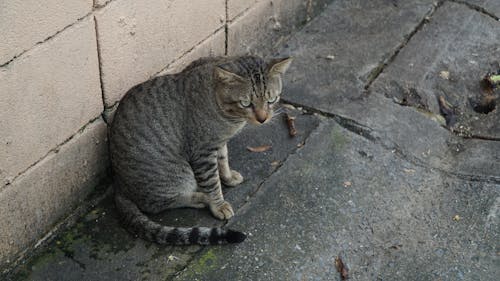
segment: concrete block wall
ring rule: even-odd
[[[252,53],[267,55],[294,27],[303,23],[313,14],[313,7],[318,7],[329,0],[154,0],[146,1],[124,0],[14,0],[0,2],[0,270],[6,269],[21,256],[31,251],[36,243],[79,204],[85,204],[85,198],[102,179],[106,178],[109,165],[107,149],[107,129],[110,118],[120,99],[129,88],[156,75],[177,72],[198,57]]]

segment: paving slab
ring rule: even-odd
[[[500,2],[496,0],[455,0],[455,2],[462,3],[466,3],[470,5],[474,8],[482,12],[488,13],[488,14],[492,15],[498,19],[499,17],[500,19]]]
[[[406,29],[412,36],[407,43],[403,35],[395,36],[389,32],[392,27],[388,24],[388,33],[385,37],[379,34],[377,40],[363,37],[363,31],[356,28],[362,23],[352,24],[355,18],[372,18],[371,26],[377,30],[379,23],[368,3],[363,6],[350,3],[342,10],[338,10],[342,2],[335,2],[316,20],[294,36],[281,52],[296,57],[285,84],[285,100],[296,105],[335,116],[339,119],[360,125],[354,130],[361,129],[385,146],[401,153],[414,162],[455,174],[460,174],[463,178],[488,180],[494,182],[500,182],[500,143],[495,136],[500,132],[498,110],[485,114],[473,112],[469,103],[463,100],[462,107],[471,119],[461,119],[476,124],[476,128],[484,128],[476,139],[473,135],[451,133],[444,125],[437,103],[436,92],[442,93],[443,85],[449,85],[450,93],[468,98],[478,94],[480,80],[494,61],[498,61],[499,24],[490,17],[463,4],[445,3],[441,6],[425,6],[431,11],[422,10],[419,14],[424,21],[413,20],[413,28],[410,24]],[[416,92],[414,106],[402,106],[394,101],[400,101]],[[439,74],[442,69],[450,69],[450,65],[454,65],[450,80],[443,81]],[[442,59],[449,65],[445,68],[439,67]],[[341,22],[349,22],[348,28],[342,29]],[[384,10],[387,18],[391,18],[391,10]],[[402,9],[406,6],[399,5],[390,9]],[[409,2],[406,9],[416,9]],[[392,53],[397,55],[391,59],[386,58]],[[329,50],[333,57],[327,58]],[[446,97],[452,104],[456,101]],[[335,54],[335,48],[342,51]],[[459,76],[454,70],[461,71]],[[360,12],[363,16],[354,16]],[[354,35],[349,35],[352,28]]]
[[[175,280],[341,280],[334,264],[335,257],[340,256],[349,269],[350,280],[494,280],[500,273],[497,261],[497,247],[499,228],[497,215],[500,201],[500,185],[469,181],[447,176],[438,171],[413,164],[397,154],[359,135],[345,129],[330,120],[326,120],[308,138],[305,146],[290,156],[283,166],[266,181],[251,202],[241,210],[238,218],[231,223],[231,227],[247,231],[251,236],[237,247],[212,247],[204,249]]]
[[[4,277],[8,280],[161,280],[167,279],[184,266],[201,247],[197,246],[181,247],[159,246],[134,237],[127,232],[120,226],[112,198],[107,198],[90,211],[72,228],[59,234],[39,255],[17,269],[15,274]],[[225,188],[225,197],[233,206],[236,211],[235,221],[238,216],[238,211],[253,195],[267,177],[285,161],[289,154],[294,152],[317,126],[319,121],[316,116],[287,109],[290,115],[297,116],[296,125],[299,132],[294,138],[290,138],[282,115],[276,115],[269,124],[262,126],[248,126],[229,143],[229,156],[232,167],[241,172],[246,179],[244,183],[236,188]],[[188,226],[205,226],[219,225],[223,223],[211,217],[209,210],[176,209],[152,217],[165,225]],[[254,147],[261,145],[272,145],[271,149],[261,153],[247,151],[248,146]]]
[[[489,93],[482,89],[481,82],[486,73],[500,71],[500,22],[484,14],[471,9],[465,5],[453,3],[444,3],[435,13],[428,24],[424,25],[420,31],[415,34],[394,60],[380,75],[372,85],[373,90],[381,93],[399,103],[405,103],[411,106],[406,100],[408,95],[418,96],[421,102],[417,105],[435,114],[440,114],[440,108],[437,97],[442,96],[456,110],[456,118],[450,126],[458,133],[466,137],[476,136],[483,138],[500,140],[500,110],[496,109],[496,104],[500,97],[500,93]],[[492,97],[490,106],[486,106],[488,96]]]
[[[433,1],[424,0],[410,1],[397,1],[383,0],[367,1],[358,0],[354,1],[336,1],[328,6],[324,12],[289,40],[280,52],[281,55],[292,55],[295,59],[289,70],[293,75],[288,75],[285,83],[287,100],[324,110],[327,110],[339,103],[354,100],[360,97],[366,84],[370,81],[384,63],[389,59],[405,40],[419,25],[426,15],[430,14],[435,8]]]

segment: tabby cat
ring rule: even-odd
[[[208,207],[215,217],[222,220],[230,219],[234,215],[232,207],[223,197],[221,183],[227,186],[236,186],[244,180],[241,174],[229,168],[227,142],[248,122],[258,124],[267,122],[273,116],[273,108],[279,99],[282,88],[282,76],[291,63],[291,58],[274,59],[267,61],[255,56],[201,58],[195,61],[178,74],[160,76],[138,85],[129,90],[120,103],[110,130],[110,150],[115,186],[115,202],[126,228],[133,233],[153,242],[176,245],[199,244],[203,245],[241,242],[247,237],[241,232],[219,228],[197,227],[189,228],[164,226],[151,220],[145,213],[158,213],[167,209],[183,207],[201,208]]]

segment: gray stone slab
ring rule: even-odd
[[[409,89],[422,100],[421,105],[435,114],[439,114],[438,96],[443,96],[452,106],[456,107],[456,123],[451,127],[460,134],[467,137],[472,136],[500,140],[500,110],[496,109],[486,114],[477,112],[475,108],[485,96],[495,96],[499,104],[500,91],[490,94],[482,90],[480,81],[488,72],[500,70],[500,22],[486,15],[471,9],[465,5],[453,3],[444,3],[436,12],[428,24],[415,34],[390,65],[386,67],[379,77],[372,86],[373,90],[382,93],[386,96],[400,102],[408,96]]]
[[[397,7],[373,7],[369,4],[355,5],[351,2],[337,2],[329,7],[327,11],[296,35],[282,52],[291,54],[296,57],[288,75],[288,82],[284,99],[298,105],[338,116],[342,119],[360,124],[376,140],[415,162],[455,174],[460,174],[464,178],[478,178],[495,182],[500,182],[500,142],[463,138],[451,133],[438,122],[445,120],[439,113],[435,93],[424,89],[443,88],[444,83],[454,88],[450,93],[462,94],[470,88],[477,87],[480,78],[487,70],[478,71],[479,65],[494,59],[499,47],[495,36],[500,32],[499,23],[463,4],[446,3],[437,9],[428,23],[419,30],[373,83],[367,94],[363,91],[369,80],[362,69],[376,69],[403,37],[402,24],[397,28],[388,24],[395,21],[391,16],[407,23],[406,32],[416,27],[418,20],[417,14],[407,12],[416,9],[422,18],[429,5],[419,6],[409,1]],[[401,99],[406,89],[414,88],[417,94],[422,96],[425,110],[400,105],[393,102],[394,98]],[[492,137],[499,133],[498,110],[483,116],[473,115],[472,121],[489,127],[488,131],[493,133]],[[451,71],[452,79],[443,82],[439,75],[439,59],[444,59],[455,68]],[[388,33],[383,32],[373,38],[363,36],[373,29],[378,30],[380,23],[387,23]],[[467,58],[472,59],[470,54],[462,51],[476,47],[474,54],[477,65],[469,63]],[[457,41],[446,48],[440,47],[450,37]],[[454,70],[461,68],[462,77],[456,81]],[[401,33],[399,37],[390,32],[394,28]],[[361,18],[369,21],[363,30]],[[333,53],[335,49],[342,50],[341,56]],[[463,29],[460,24],[463,19],[468,29]],[[431,76],[426,72],[429,68],[435,72]],[[330,54],[335,55],[334,60],[326,58]],[[399,8],[406,12],[395,13]],[[380,20],[386,13],[386,20]]]
[[[466,3],[471,4],[472,7],[495,16],[496,18],[500,18],[500,2],[497,0],[462,0],[456,2],[462,2]]]
[[[283,166],[266,181],[253,200],[241,211],[237,220],[232,221],[232,227],[245,230],[251,234],[245,242],[235,247],[211,247],[203,250],[175,280],[341,280],[334,266],[334,259],[340,255],[348,267],[351,280],[494,280],[500,273],[496,257],[499,230],[498,209],[500,202],[500,186],[448,177],[435,170],[414,165],[397,154],[367,139],[344,129],[330,121],[325,121],[308,139],[305,146],[289,157]]]
[[[200,246],[179,247],[159,246],[134,237],[126,232],[120,225],[112,198],[108,198],[78,222],[76,226],[58,235],[42,253],[16,270],[16,273],[4,278],[16,280],[164,280],[186,265],[194,253],[200,250]],[[296,124],[299,133],[294,138],[290,138],[282,115],[277,115],[270,123],[263,126],[248,126],[229,143],[230,162],[233,168],[240,171],[246,179],[244,183],[238,187],[225,189],[225,197],[233,206],[236,212],[235,221],[238,217],[238,209],[246,203],[259,187],[262,182],[292,153],[300,146],[320,121],[313,115],[302,114],[298,111],[288,110],[290,114],[297,117]],[[224,224],[211,216],[208,210],[177,209],[154,216],[156,220],[168,225],[183,226],[207,226]],[[246,146],[273,145],[270,150],[260,153],[249,152]]]
[[[385,61],[389,59],[408,35],[414,30],[428,13],[433,10],[433,2],[428,0],[406,1],[397,1],[383,0],[367,1],[357,0],[355,1],[337,1],[328,6],[326,10],[303,29],[291,38],[280,52],[281,55],[292,55],[295,59],[289,71],[293,75],[287,75],[285,86],[287,90],[286,99],[290,101],[321,109],[326,110],[337,104],[357,99],[362,95],[364,87]]]

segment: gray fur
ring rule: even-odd
[[[209,207],[214,216],[220,219],[229,219],[234,215],[231,205],[224,200],[221,189],[221,181],[227,186],[234,186],[244,181],[239,173],[229,168],[226,142],[233,136],[249,121],[258,124],[267,122],[271,117],[282,88],[281,77],[292,59],[279,59],[266,62],[257,56],[202,58],[192,63],[180,73],[157,77],[134,87],[124,96],[117,110],[110,132],[110,151],[115,184],[115,200],[125,226],[131,231],[149,240],[162,244],[217,244],[242,242],[245,238],[244,233],[217,228],[178,228],[163,226],[149,219],[144,213],[158,213],[170,208],[189,207],[199,208]]]

